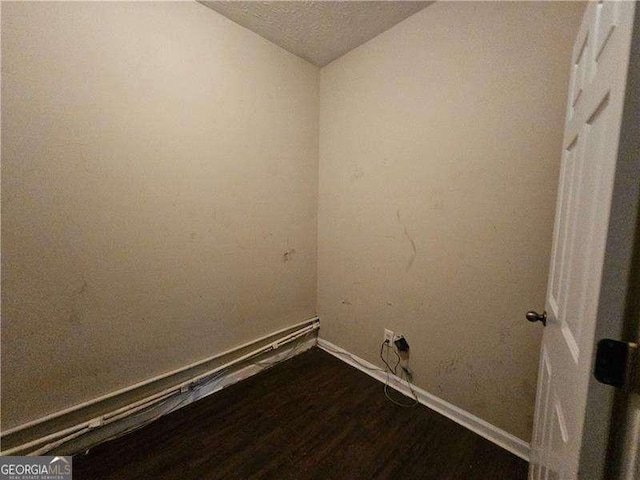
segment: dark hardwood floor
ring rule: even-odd
[[[251,378],[170,414],[135,432],[93,448],[88,455],[74,456],[74,480],[129,479],[180,480],[243,479],[386,479],[507,480],[527,479],[527,463],[444,417],[420,405],[412,408],[400,408],[385,399],[382,384],[323,351],[315,348]]]

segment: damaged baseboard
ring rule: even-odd
[[[2,455],[42,455],[46,454],[71,455],[85,450],[147,424],[167,414],[250,377],[278,363],[305,351],[317,345],[318,317],[286,328],[225,352],[215,365],[200,364],[191,368],[184,368],[176,379],[169,377],[156,385],[149,383],[140,388],[127,391],[116,408],[96,402],[51,415],[43,421],[35,421],[25,426],[19,426],[2,434]]]
[[[528,462],[529,460],[530,444],[466,411],[436,396],[425,391],[414,385],[412,388],[416,395],[419,403],[433,410],[450,419]],[[387,374],[380,368],[323,339],[318,338],[318,347],[348,364],[358,369],[383,383],[387,382]],[[390,386],[408,396],[412,397],[411,392],[405,382],[395,375],[388,376]]]

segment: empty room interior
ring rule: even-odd
[[[27,463],[41,456],[79,479],[640,479],[640,379],[633,377],[640,314],[637,228],[640,169],[638,135],[640,112],[640,20],[634,2],[273,1],[81,2],[2,1],[1,8],[2,251],[1,454]],[[611,364],[617,358],[624,364],[619,382]]]

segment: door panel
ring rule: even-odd
[[[557,207],[546,304],[548,319],[542,341],[534,431],[531,455],[530,478],[537,480],[561,479],[572,480],[578,478],[578,468],[585,421],[585,410],[600,292],[614,179],[631,38],[634,2],[611,2],[588,3],[574,47],[558,190]]]
[[[595,52],[595,58],[598,59],[617,25],[619,9],[619,2],[610,1],[610,2],[598,4],[596,26],[597,24],[597,31],[596,36],[597,40]]]
[[[576,60],[574,61],[571,84],[572,86],[572,107],[575,108],[582,96],[584,88],[588,62],[589,40],[588,31],[585,31],[579,41],[580,48]]]

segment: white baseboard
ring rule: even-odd
[[[413,390],[417,396],[418,402],[450,419],[528,462],[529,460],[530,444],[468,412],[440,398],[413,385]],[[384,370],[369,362],[323,339],[318,338],[318,346],[337,358],[369,375],[384,384],[387,380],[387,375]],[[395,375],[389,374],[389,385],[408,396],[412,397],[411,391],[405,382]]]

